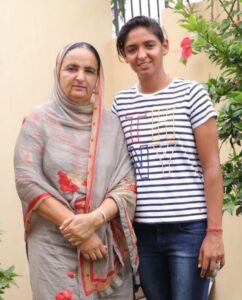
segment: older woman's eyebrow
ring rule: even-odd
[[[73,68],[77,68],[81,67],[77,64],[73,63],[70,63],[66,65],[65,68],[71,68],[69,67]],[[87,70],[95,72],[97,72],[97,69],[95,67],[89,66],[88,66],[83,67]]]
[[[78,67],[78,65],[74,63],[70,63],[65,66],[66,67]]]

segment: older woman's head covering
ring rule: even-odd
[[[68,52],[75,48],[82,47],[87,49],[93,53],[96,59],[97,58],[93,51],[97,50],[91,45],[87,43],[81,43],[71,43],[67,45],[61,50],[57,56],[56,63],[54,70],[54,84],[53,97],[67,114],[72,117],[72,121],[76,122],[76,126],[86,126],[90,124],[91,131],[88,160],[87,173],[87,190],[85,211],[89,211],[92,191],[92,187],[93,181],[90,175],[95,173],[96,159],[97,143],[98,145],[99,133],[102,110],[103,89],[104,81],[103,70],[102,66],[101,61],[98,61],[99,67],[99,74],[95,92],[95,94],[93,94],[93,98],[90,104],[85,105],[81,104],[73,104],[64,94],[60,86],[59,80],[60,74],[60,69],[64,58]]]

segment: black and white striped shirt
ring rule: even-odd
[[[208,94],[204,88],[196,82],[175,78],[167,87],[153,94],[143,94],[138,91],[137,86],[121,91],[115,98],[112,110],[119,118],[127,141],[128,149],[136,170],[137,190],[137,204],[135,221],[145,223],[178,222],[202,219],[206,218],[206,205],[204,193],[204,184],[202,171],[196,148],[193,129],[205,122],[216,114]]]

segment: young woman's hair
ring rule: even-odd
[[[157,37],[162,44],[164,41],[164,34],[158,22],[155,20],[151,18],[144,16],[138,16],[131,19],[126,23],[124,24],[119,33],[116,44],[118,55],[123,58],[124,49],[126,40],[128,35],[130,31],[138,27],[144,27]]]
[[[68,49],[68,50],[65,54],[65,55],[62,60],[63,61],[65,56],[72,50],[78,48],[83,48],[87,49],[92,52],[96,59],[98,67],[97,69],[97,73],[99,76],[101,64],[101,60],[99,55],[96,49],[90,44],[86,42],[79,42],[74,44]]]

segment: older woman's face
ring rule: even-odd
[[[97,71],[98,67],[97,61],[93,53],[89,50],[85,48],[77,48],[68,52],[65,56],[61,66],[59,78],[60,86],[65,95],[68,99],[74,103],[79,104],[86,104],[90,103],[91,97],[95,89],[96,84],[98,77]]]

